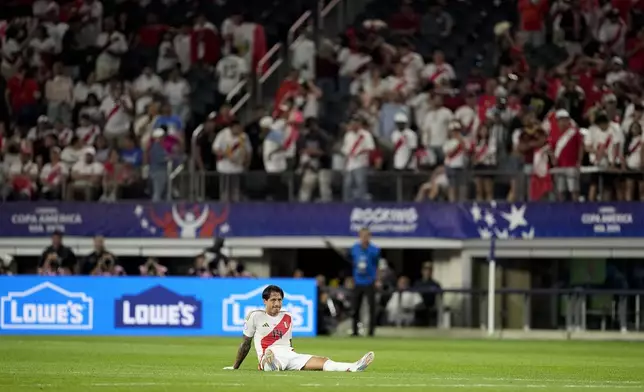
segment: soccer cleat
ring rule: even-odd
[[[264,354],[261,361],[261,366],[264,371],[279,371],[279,367],[274,354],[272,350],[268,349],[267,349]]]
[[[374,352],[370,352],[366,354],[365,354],[360,360],[355,363],[354,367],[352,367],[351,371],[354,372],[361,372],[365,370],[373,361],[375,356]]]

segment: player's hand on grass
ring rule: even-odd
[[[223,370],[234,370],[236,369],[232,366],[227,366],[229,367],[224,367]]]

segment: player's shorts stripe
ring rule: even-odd
[[[287,313],[278,323],[272,331],[261,340],[262,353],[264,353],[267,348],[273,344],[282,337],[285,336],[291,326],[291,316]]]

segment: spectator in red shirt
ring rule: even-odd
[[[139,42],[142,47],[147,48],[157,48],[160,43],[164,33],[170,28],[166,25],[158,23],[158,18],[156,14],[152,13],[148,13],[146,17],[146,24],[140,28],[138,33],[139,37]]]
[[[520,28],[525,37],[525,42],[534,47],[541,47],[545,42],[545,19],[548,13],[549,7],[548,0],[519,0],[518,7],[521,21]]]
[[[402,35],[416,35],[420,30],[420,17],[414,10],[409,0],[404,0],[400,8],[399,12],[394,14],[389,20],[388,26],[394,33]]]
[[[18,123],[30,125],[35,123],[38,116],[38,101],[41,97],[41,93],[37,82],[30,74],[25,67],[20,67],[14,76],[10,78],[7,85],[13,116]]]
[[[553,159],[554,167],[558,169],[555,174],[557,196],[559,201],[564,201],[566,196],[566,192],[570,192],[572,201],[579,201],[579,170],[582,160],[584,151],[583,138],[578,129],[572,121],[569,114],[566,110],[560,109],[555,114],[558,126],[551,129],[550,138],[551,149],[553,152]]]

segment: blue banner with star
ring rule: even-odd
[[[445,203],[371,204],[334,204],[241,203],[233,204],[203,203],[125,203],[103,204],[81,203],[18,203],[0,204],[0,237],[45,237],[57,230],[71,236],[88,236],[101,235],[114,238],[211,238],[215,236],[240,237],[324,237],[339,237],[354,236],[362,227],[368,227],[375,236],[393,238],[489,239],[493,237],[503,239],[610,237],[644,237],[644,203],[477,203],[449,204]]]

